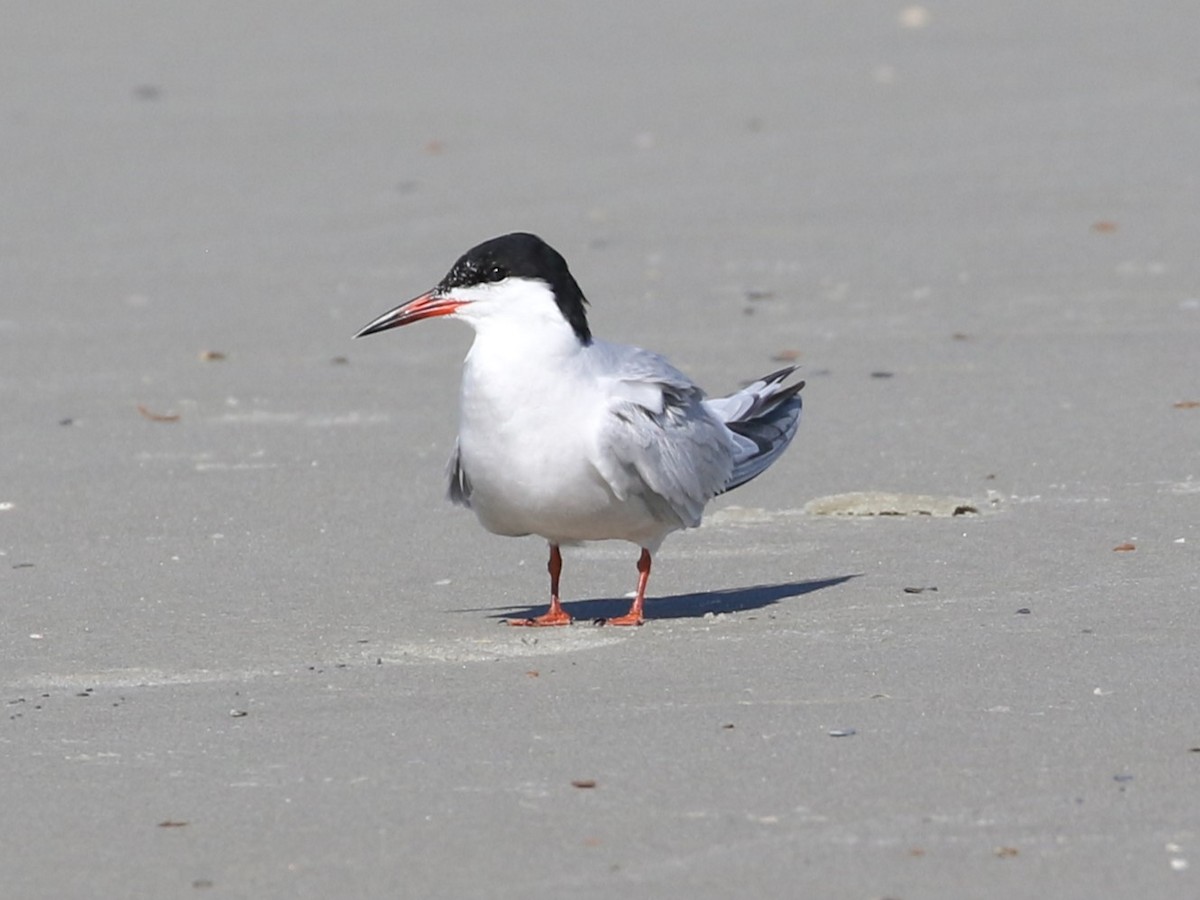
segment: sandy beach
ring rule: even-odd
[[[843,898],[1194,897],[1200,895],[1200,120],[1200,20],[1190,4],[649,3],[620,14],[599,4],[7,3],[0,38],[0,767],[0,862],[6,898]],[[379,313],[431,287],[469,245],[512,230],[535,231],[564,253],[590,301],[593,332],[662,352],[714,395],[792,362],[807,381],[805,418],[793,447],[765,476],[711,504],[703,528],[672,536],[655,559],[646,626],[624,630],[590,624],[627,607],[638,549],[614,542],[567,550],[562,590],[576,625],[535,631],[502,625],[547,603],[544,541],[494,537],[444,497],[467,326],[438,321],[353,343],[350,336]]]

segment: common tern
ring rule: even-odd
[[[636,594],[628,612],[607,624],[640,626],[653,555],[669,532],[699,526],[706,502],[751,480],[769,467],[790,444],[800,420],[802,382],[785,385],[794,365],[765,376],[726,397],[711,398],[658,353],[593,338],[588,325],[585,298],[562,256],[536,235],[515,232],[489,240],[464,253],[436,287],[378,317],[354,336],[361,337],[433,317],[450,316],[464,320],[476,331],[463,368],[458,437],[449,462],[449,499],[472,509],[485,529],[504,536],[539,535],[549,542],[550,607],[547,613],[530,619],[509,619],[509,624],[531,626],[565,625],[573,621],[560,602],[561,545],[608,539],[626,540],[640,546]]]

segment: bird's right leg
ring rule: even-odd
[[[531,627],[568,625],[572,623],[572,618],[561,605],[559,594],[559,583],[562,567],[562,560],[559,545],[551,543],[549,560],[547,568],[550,576],[551,600],[548,612],[540,616],[534,618],[506,620],[509,625]]]

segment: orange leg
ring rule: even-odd
[[[639,575],[636,594],[630,609],[625,615],[607,620],[607,625],[622,626],[638,626],[643,623],[644,600],[652,563],[649,551],[643,547],[637,565]]]
[[[559,594],[559,583],[562,567],[562,560],[559,546],[555,544],[550,544],[550,554],[547,568],[550,576],[551,600],[548,612],[535,618],[506,620],[509,625],[530,627],[570,625],[573,619],[561,605]]]

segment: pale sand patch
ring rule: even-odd
[[[384,662],[399,663],[450,662],[456,663],[486,661],[508,658],[541,657],[592,649],[620,643],[630,638],[629,634],[619,635],[593,628],[566,627],[558,629],[541,629],[542,633],[534,637],[527,634],[513,634],[495,638],[469,638],[395,644],[382,652],[374,651]]]
[[[14,686],[29,688],[48,688],[71,689],[98,688],[147,687],[170,685],[182,685],[242,681],[281,674],[279,670],[263,669],[228,670],[210,669],[197,669],[174,671],[148,667],[126,667],[121,668],[65,673],[43,673],[24,679]]]
[[[876,491],[867,491],[838,494],[817,498],[806,504],[804,508],[809,515],[840,516],[925,516],[948,517],[962,515],[977,514],[981,506],[975,501],[960,497],[897,493]]]

